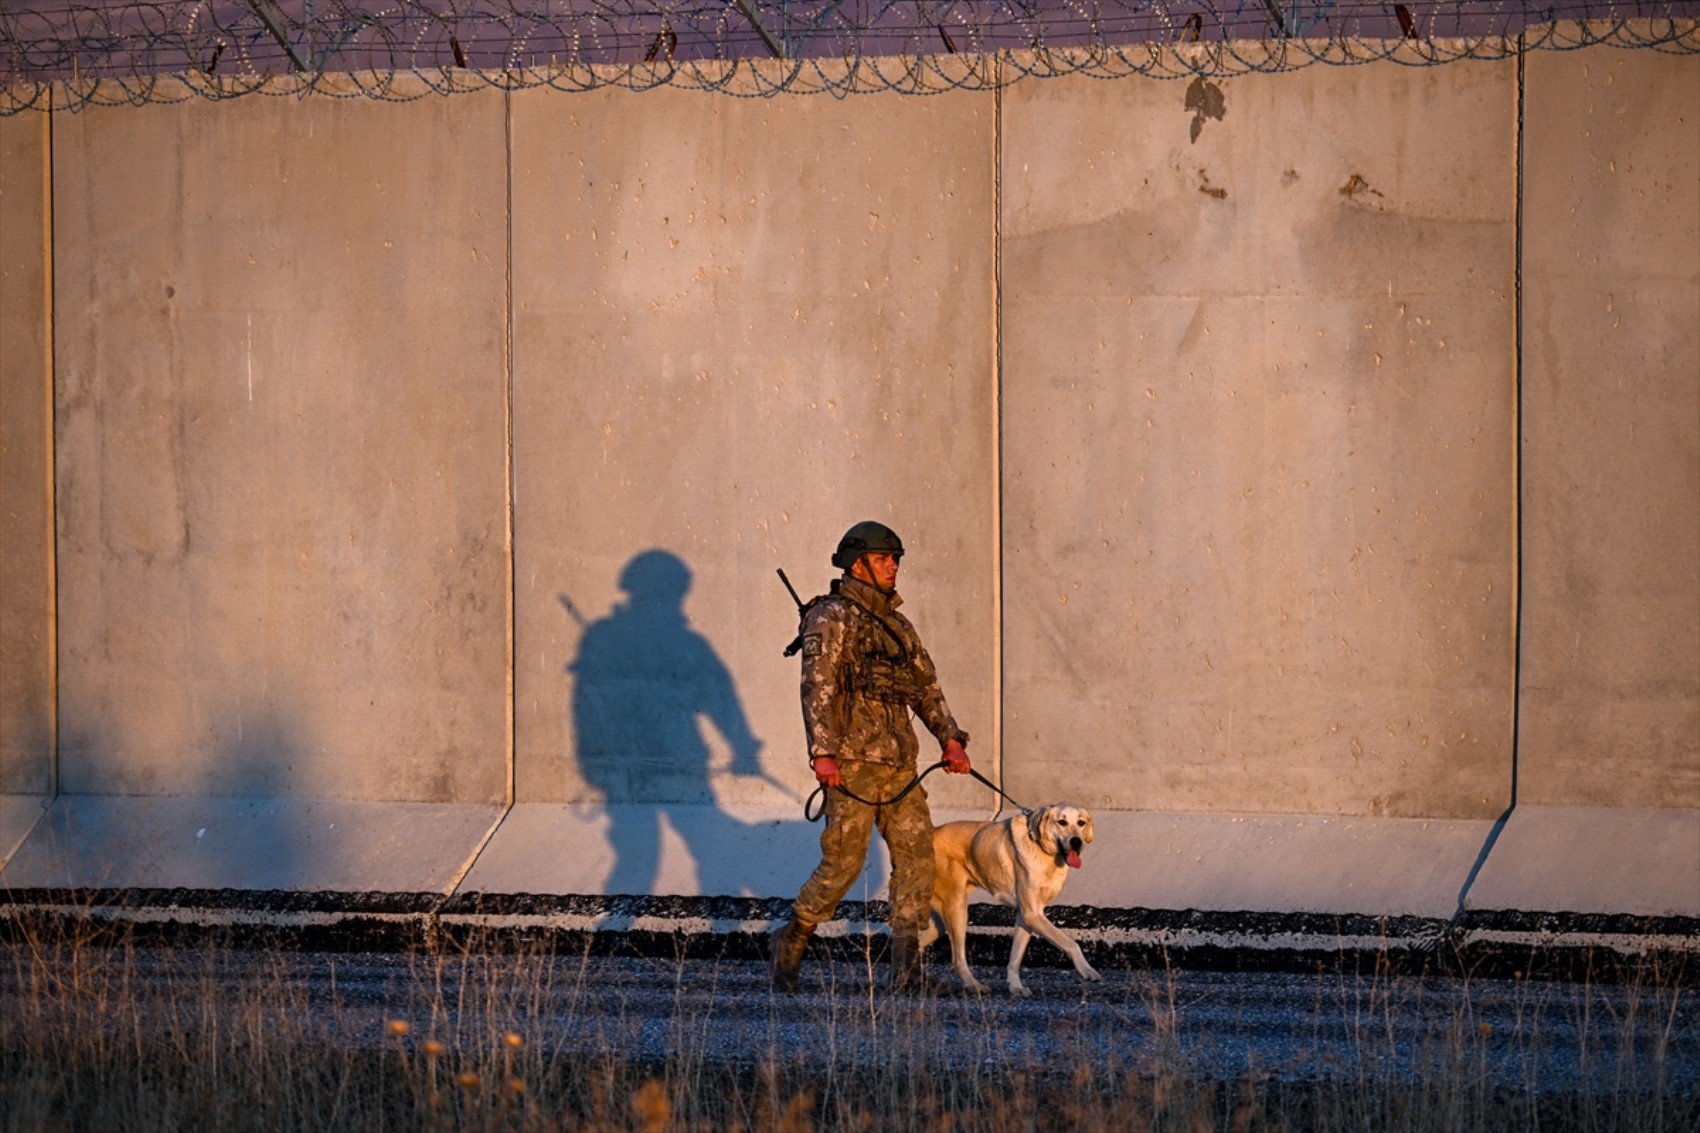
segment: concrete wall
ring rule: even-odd
[[[1695,273],[1695,59],[1586,51],[1529,60],[1520,139],[1516,65],[1330,68],[1204,84],[1027,80],[994,97],[734,100],[679,91],[477,94],[392,105],[312,98],[93,110],[53,120],[57,439],[59,777],[67,797],[4,872],[6,884],[167,884],[170,867],[114,868],[114,843],[178,846],[195,884],[553,891],[794,893],[812,852],[793,661],[779,656],[797,623],[773,567],[818,593],[837,534],[863,517],[891,522],[911,546],[903,588],[980,763],[1027,803],[1069,796],[1103,811],[1100,828],[1174,882],[1105,875],[1082,891],[1103,904],[1183,891],[1204,908],[1245,904],[1244,876],[1312,878],[1257,890],[1285,908],[1444,915],[1478,872],[1499,908],[1540,908],[1582,875],[1553,848],[1615,837],[1623,862],[1669,863],[1700,847],[1696,510]],[[1656,893],[1625,892],[1633,866],[1597,874],[1583,905],[1700,915],[1700,856]],[[940,814],[989,812],[983,788],[933,777]],[[1579,318],[1601,286],[1637,338]],[[1643,384],[1620,399],[1572,366]],[[1532,812],[1496,832],[1515,782]],[[5,183],[41,158],[5,148]],[[9,572],[46,553],[5,544]],[[386,799],[414,807],[384,823],[369,808]],[[1669,221],[1682,239],[1627,235]],[[369,856],[326,883],[325,862]],[[1592,96],[1600,124],[1573,132]]]
[[[1513,68],[1327,68],[1211,84],[1222,117],[1197,123],[1181,84],[1107,84],[1087,79],[1017,85],[1006,98],[1004,253],[1007,758],[1019,796],[1048,791],[1121,808],[1485,817],[1504,809],[1510,792],[1514,549],[1513,322],[1516,73]]]
[[[1520,797],[1535,804],[1700,808],[1700,67],[1690,58],[1599,50],[1529,57],[1525,243],[1524,592]]]
[[[500,801],[505,793],[507,696],[505,308],[506,179],[501,99],[425,100],[404,104],[260,99],[90,111],[55,119],[55,249],[59,270],[57,381],[61,782],[68,793]]]
[[[48,155],[52,122],[47,116],[30,115],[0,120],[0,860],[9,855],[41,813],[42,802],[51,794],[54,736],[53,661],[51,377],[49,316]]]
[[[911,548],[905,593],[944,674],[962,726],[992,743],[995,436],[992,102],[983,98],[727,101],[667,89],[640,100],[610,90],[564,101],[544,90],[513,98],[515,500],[517,796],[521,802],[707,803],[802,797],[813,785],[803,758],[794,661],[780,655],[797,630],[797,612],[773,571],[783,566],[806,598],[827,587],[831,546],[853,521],[877,517],[904,533]]]

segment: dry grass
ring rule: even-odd
[[[177,952],[72,937],[0,948],[0,1130],[356,1129],[501,1130],[1217,1130],[1694,1129],[1700,1121],[1685,993],[1655,984],[1566,999],[1581,1006],[1556,1011],[1536,987],[1413,992],[1409,981],[1356,981],[1316,993],[1315,1010],[1298,1012],[1292,1060],[1259,1066],[1211,1047],[1233,1030],[1204,1030],[1184,976],[1120,972],[1126,993],[1085,1012],[943,996],[891,1001],[870,989],[864,972],[844,972],[838,990],[788,999],[758,994],[759,966],[642,962],[635,990],[610,977],[610,961],[532,953],[323,958],[212,949]]]

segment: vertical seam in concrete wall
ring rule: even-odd
[[[1512,506],[1513,510],[1512,675],[1510,742],[1511,760],[1510,793],[1507,815],[1518,805],[1522,668],[1523,660],[1524,539],[1523,474],[1524,441],[1523,432],[1524,404],[1524,326],[1525,174],[1526,44],[1520,34],[1516,68],[1515,170],[1513,294],[1513,392],[1512,403],[1513,425]]]
[[[504,205],[503,383],[504,444],[504,520],[507,561],[504,579],[506,652],[505,665],[505,784],[502,808],[443,892],[442,897],[430,914],[428,932],[435,936],[436,919],[447,902],[453,898],[513,809],[516,799],[517,699],[517,643],[516,622],[517,592],[515,530],[514,395],[514,165],[511,91],[502,93],[504,119],[505,200]]]
[[[505,219],[503,335],[504,419],[504,496],[507,567],[505,578],[506,641],[507,647],[505,688],[506,708],[505,757],[506,761],[504,806],[512,807],[516,798],[517,696],[517,592],[515,524],[514,390],[514,164],[511,92],[503,92],[505,181]]]
[[[46,654],[48,697],[48,793],[50,801],[59,795],[60,761],[58,625],[59,601],[57,540],[56,449],[56,356],[55,333],[56,305],[54,175],[54,111],[50,89],[43,119],[43,154],[42,167],[44,303],[44,414],[46,553]]]
[[[1519,35],[1514,92],[1514,189],[1512,309],[1511,434],[1512,453],[1511,516],[1512,559],[1511,630],[1512,638],[1510,716],[1509,732],[1510,782],[1508,805],[1494,823],[1461,887],[1450,923],[1455,927],[1465,913],[1468,895],[1494,848],[1518,802],[1518,768],[1520,753],[1520,707],[1523,611],[1523,365],[1524,147],[1526,41]]]
[[[1003,629],[1004,612],[1002,538],[1003,534],[1002,449],[1004,436],[1002,414],[1003,346],[1003,242],[1002,227],[1004,170],[1003,165],[1004,124],[1003,119],[1003,58],[1000,54],[994,64],[993,226],[992,399],[992,553],[992,648],[993,664],[991,697],[994,780],[1004,787],[1003,710],[1004,666]],[[1002,812],[1004,801],[999,797],[994,815]]]

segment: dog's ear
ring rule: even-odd
[[[1089,811],[1083,809],[1080,812],[1083,823],[1083,839],[1088,843],[1093,842],[1095,835],[1095,831],[1092,817]]]

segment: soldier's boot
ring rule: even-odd
[[[891,944],[891,974],[889,989],[892,993],[909,994],[924,992],[928,984],[926,971],[918,938],[913,935],[900,934],[893,936]]]
[[[814,926],[803,923],[793,917],[770,934],[770,975],[773,989],[790,994],[797,990],[799,973],[807,942],[814,931]]]

